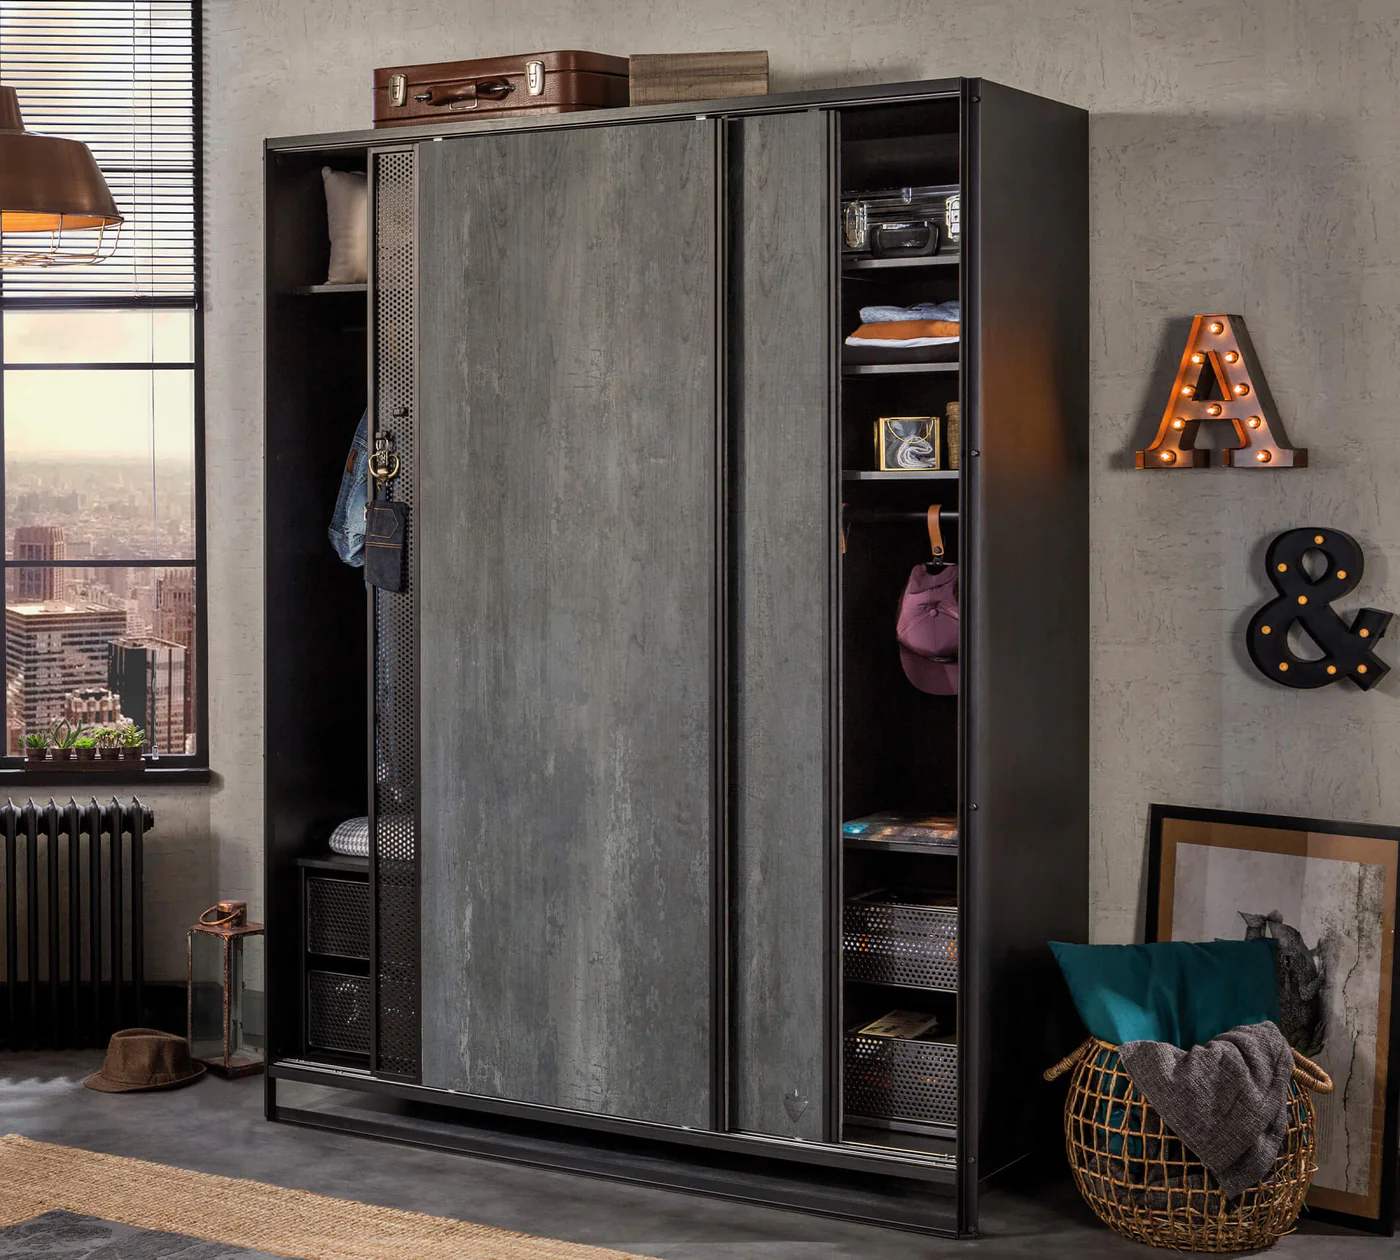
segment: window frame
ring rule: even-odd
[[[6,297],[0,272],[0,591],[7,591],[9,570],[44,568],[193,569],[195,597],[195,752],[188,754],[147,754],[138,765],[102,762],[97,770],[34,769],[0,745],[0,785],[64,785],[85,794],[89,787],[115,783],[208,783],[211,779],[209,748],[208,632],[205,427],[205,368],[203,14],[200,0],[191,0],[191,60],[193,187],[193,290],[189,296],[115,297],[74,298],[57,296]],[[5,454],[5,384],[9,371],[56,370],[76,371],[192,371],[193,399],[194,559],[107,559],[82,561],[21,561],[10,557]],[[148,311],[153,310],[189,310],[192,318],[193,358],[191,362],[112,363],[74,362],[70,363],[6,365],[4,354],[4,321],[8,312]],[[0,733],[7,729],[8,687],[0,689]],[[0,660],[8,661],[6,619],[0,616]]]

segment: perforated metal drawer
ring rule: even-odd
[[[370,909],[368,882],[333,877],[309,876],[306,885],[306,952],[316,955],[368,960],[370,940]]]
[[[956,1126],[957,1119],[958,1075],[957,1045],[954,1039],[927,1041],[868,1036],[853,1032],[846,1035],[844,1081],[845,1109],[848,1121],[865,1118],[940,1126]]]
[[[951,898],[877,893],[848,901],[844,909],[844,967],[847,980],[954,992],[959,985],[958,946],[959,914]]]
[[[368,977],[314,970],[307,973],[307,1031],[308,1049],[368,1055],[370,1046],[371,1010]]]

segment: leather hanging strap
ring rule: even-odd
[[[927,510],[927,527],[932,557],[939,560],[945,555],[945,551],[941,523],[941,505],[930,505]]]

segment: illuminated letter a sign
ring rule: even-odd
[[[1200,423],[1219,420],[1233,424],[1239,444],[1220,452],[1226,467],[1262,469],[1299,468],[1307,466],[1307,450],[1290,447],[1271,400],[1263,375],[1254,359],[1252,346],[1241,316],[1225,314],[1196,314],[1166,408],[1153,443],[1135,455],[1138,469],[1168,470],[1209,467],[1212,451],[1195,447],[1194,442]]]

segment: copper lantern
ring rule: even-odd
[[[248,922],[245,901],[220,901],[202,913],[198,922],[189,929],[187,937],[187,1034],[193,1057],[227,1078],[259,1072],[265,1065],[260,1036],[249,1034],[247,983],[250,967],[260,970],[264,926]]]

